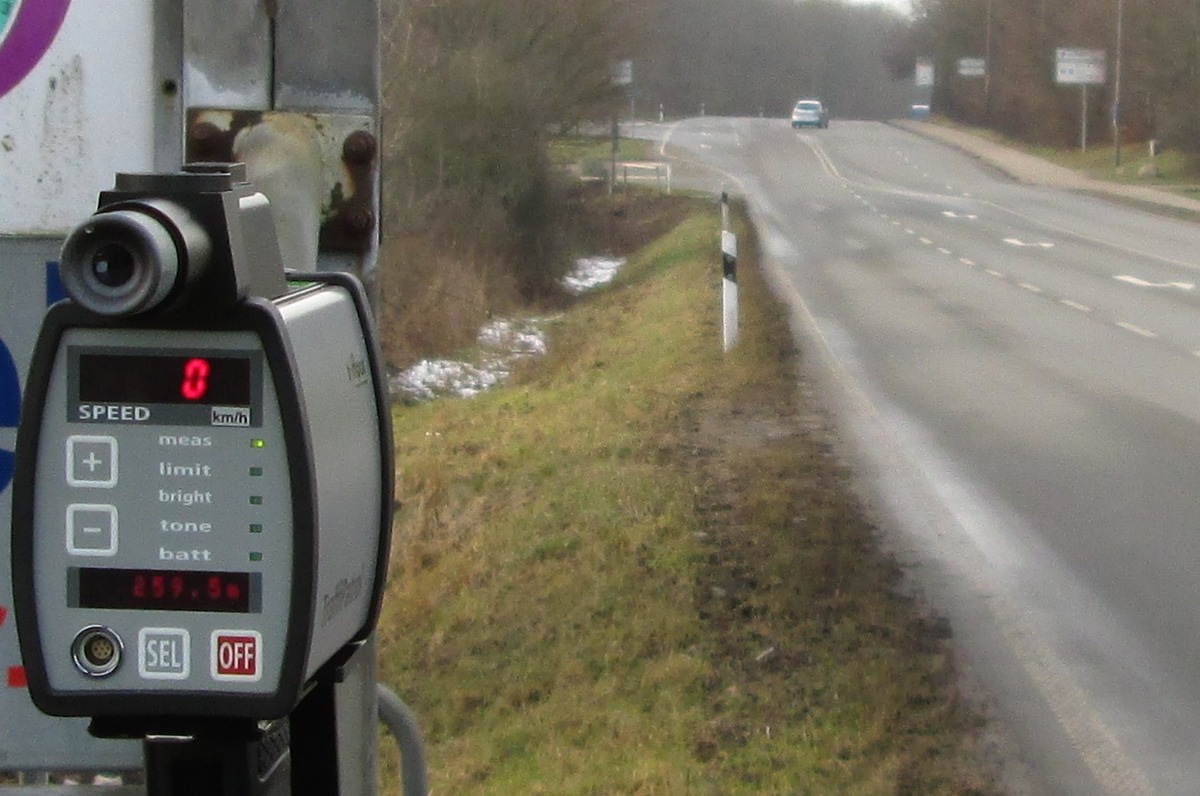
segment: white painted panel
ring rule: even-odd
[[[153,169],[155,80],[153,72],[153,4],[140,0],[73,0],[49,49],[21,81],[0,99],[0,234],[61,234],[95,210],[98,191],[112,186],[116,171],[147,171]]]

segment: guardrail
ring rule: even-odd
[[[669,195],[672,191],[672,171],[670,163],[637,161],[619,162],[616,165],[618,177],[625,186],[632,182],[645,183],[653,181],[660,190],[664,190]]]

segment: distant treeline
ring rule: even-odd
[[[708,114],[786,116],[797,98],[811,96],[822,98],[838,118],[891,118],[904,113],[916,97],[910,80],[898,81],[891,63],[896,43],[909,42],[908,20],[883,5],[853,5],[825,0],[656,0],[643,47],[635,63],[635,99],[640,115],[653,116],[661,105],[667,116]]]
[[[1064,47],[1107,51],[1107,84],[1091,88],[1089,127],[1100,141],[1113,140],[1112,115],[1116,89],[1118,8],[1123,11],[1121,52],[1120,114],[1125,141],[1156,138],[1185,151],[1200,152],[1200,0],[1074,0],[1068,3],[1045,0],[916,0],[916,15],[906,47],[912,55],[925,54],[935,57],[939,77],[934,103],[941,111],[961,120],[986,125],[1030,142],[1063,146],[1079,140],[1082,89],[1055,84],[1055,50]],[[990,78],[958,78],[955,64],[963,57],[987,58],[990,50]]]

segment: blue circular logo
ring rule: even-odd
[[[4,343],[0,340],[0,427],[14,428],[18,425],[21,395],[19,377],[13,358]],[[14,453],[0,448],[0,492],[6,490],[12,479],[14,467]]]

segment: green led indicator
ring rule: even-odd
[[[262,533],[263,529],[262,524],[250,524],[249,529],[250,533],[257,534]]]
[[[251,552],[249,555],[249,560],[252,562],[258,562],[262,561],[263,555],[261,552]]]
[[[251,467],[249,470],[249,475],[253,477],[261,477],[263,474],[263,467]]]
[[[262,449],[266,447],[266,442],[264,439],[260,439],[256,438],[251,440],[251,447],[257,449]]]
[[[249,501],[251,505],[263,505],[263,498],[260,496],[250,496]]]

